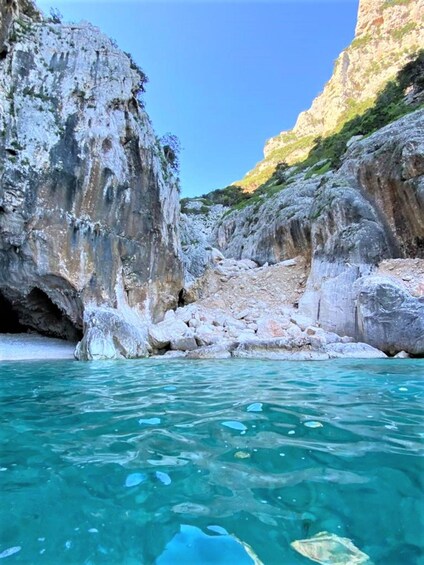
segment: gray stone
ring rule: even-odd
[[[409,358],[411,357],[408,353],[404,351],[401,351],[395,355],[394,358],[405,359],[405,358]]]
[[[325,345],[324,349],[331,359],[336,358],[354,358],[361,359],[386,358],[387,356],[381,351],[365,343],[342,343],[330,343]]]
[[[215,344],[221,340],[222,340],[222,332],[218,330],[215,326],[209,325],[202,325],[196,329],[195,338],[199,346],[209,346]]]
[[[231,344],[223,345],[213,345],[206,347],[202,347],[194,351],[190,352],[186,355],[187,359],[224,359],[231,358]]]
[[[148,334],[149,340],[153,348],[158,349],[162,349],[168,346],[172,340],[178,339],[186,334],[188,330],[187,325],[182,321],[178,319],[169,319],[169,318],[155,325],[149,327]]]
[[[288,260],[281,261],[280,264],[282,266],[291,267],[297,265],[297,263],[296,259],[286,259]]]
[[[162,354],[152,356],[153,358],[160,359],[175,359],[182,358],[186,357],[187,353],[185,351],[169,350]]]
[[[299,314],[292,314],[290,317],[290,321],[298,326],[303,331],[307,329],[308,327],[312,325],[312,319],[303,315]]]
[[[355,286],[358,294],[357,305],[357,316],[358,332],[360,339],[384,351],[392,354],[402,351],[416,355],[424,355],[424,300],[414,297],[406,290],[389,277],[371,276],[359,279]]]
[[[190,351],[196,350],[198,346],[195,337],[178,337],[172,339],[170,343],[171,350]]]

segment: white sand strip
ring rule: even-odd
[[[74,343],[59,339],[51,338],[35,334],[0,334],[0,361],[21,360],[41,360],[64,359],[74,359],[74,354],[76,343]]]

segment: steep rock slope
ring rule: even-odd
[[[384,86],[424,44],[424,0],[359,0],[358,20],[354,40],[337,58],[333,74],[323,91],[314,101],[310,109],[300,114],[293,130],[281,133],[267,142],[264,151],[264,159],[240,181],[234,183],[249,191],[254,190],[271,176],[277,164],[282,162],[295,163],[307,156],[316,138],[337,131],[343,123],[372,105],[378,94]]]
[[[380,287],[367,278],[385,258],[424,257],[424,110],[418,110],[396,121],[368,137],[352,143],[343,158],[340,170],[322,175],[311,175],[311,170],[291,176],[291,184],[273,196],[223,216],[216,226],[214,238],[210,241],[228,257],[274,263],[300,254],[312,262],[305,293],[300,301],[300,310],[327,330],[358,339],[391,352],[405,349],[415,354],[424,354],[424,314],[421,297],[411,297],[406,289],[397,291],[398,283],[379,277]]]
[[[178,189],[147,115],[137,98],[143,87],[143,76],[129,57],[119,50],[112,41],[89,24],[66,25],[43,19],[29,2],[2,0],[0,85],[0,303],[16,315],[16,324],[51,335],[75,339],[81,334],[85,315],[85,337],[78,354],[83,357],[100,356],[135,356],[146,352],[143,323],[151,319],[159,319],[167,309],[175,306],[182,283],[178,228]]]

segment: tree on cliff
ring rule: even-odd
[[[164,155],[171,168],[175,173],[179,173],[180,164],[179,157],[181,150],[181,144],[179,139],[175,134],[167,133],[161,137],[161,143]]]

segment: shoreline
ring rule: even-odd
[[[261,349],[260,345],[269,345],[259,341],[248,345],[253,346],[251,352],[247,346],[247,351],[231,352],[224,345],[200,348],[195,352],[168,351],[162,355],[150,355],[148,359],[165,361],[180,360],[195,360],[238,359],[303,362],[308,361],[350,360],[391,358],[384,355],[376,355],[376,350],[364,344],[343,344],[347,350],[342,352],[307,351],[300,349],[273,351],[267,350],[267,346]],[[0,334],[0,363],[4,361],[38,361],[61,360],[75,360],[75,350],[76,344],[65,340],[30,333],[26,334]],[[353,345],[353,351],[348,351]],[[355,348],[360,345],[360,350]],[[255,346],[260,346],[257,350]]]
[[[74,354],[76,343],[69,342],[61,339],[47,337],[37,334],[0,334],[0,362],[4,361],[49,360],[75,360]]]

